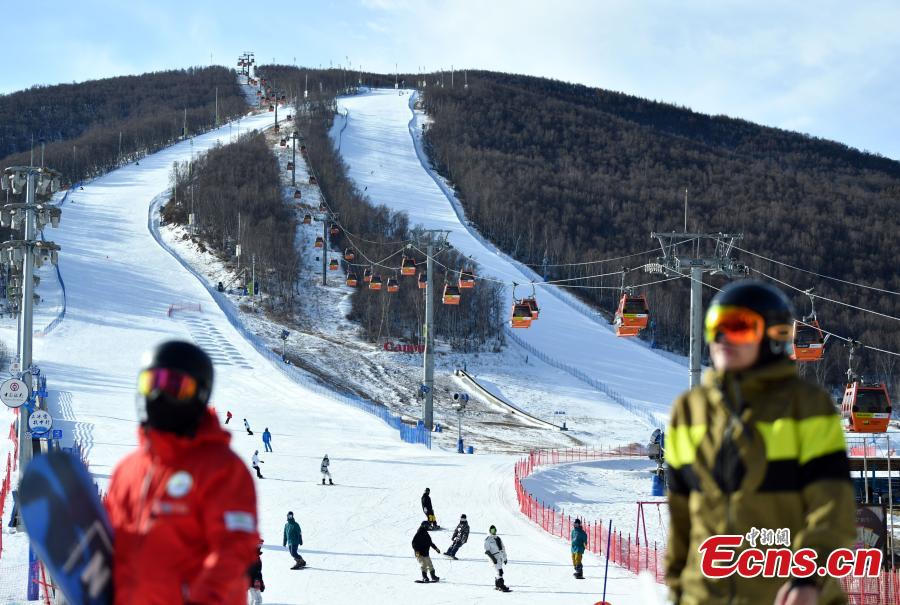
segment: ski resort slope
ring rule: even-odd
[[[262,114],[194,138],[101,177],[71,195],[64,207],[61,228],[49,234],[61,246],[60,267],[67,289],[67,314],[60,326],[35,342],[34,360],[47,375],[54,426],[64,430],[64,447],[76,440],[85,448],[93,474],[104,490],[114,465],[137,444],[135,384],[142,353],[165,339],[189,339],[208,349],[215,362],[216,379],[212,400],[221,419],[231,410],[232,448],[248,462],[255,449],[263,451],[260,435],[266,426],[272,431],[274,453],[262,453],[264,479],[256,479],[263,553],[266,604],[467,603],[591,604],[599,599],[602,569],[598,558],[587,558],[586,582],[572,579],[568,543],[549,537],[517,512],[512,476],[514,457],[498,455],[464,456],[402,443],[396,433],[374,417],[302,388],[284,376],[246,341],[225,317],[203,285],[156,243],[147,226],[150,204],[168,189],[171,166],[244,130],[270,125],[272,117]],[[423,517],[419,499],[425,487],[430,487],[439,523],[451,530],[461,513],[467,513],[473,531],[457,562],[435,555],[439,585],[413,584],[419,573],[409,542]],[[491,523],[497,526],[511,558],[505,579],[516,593],[504,596],[493,589],[494,570],[483,554],[482,542]],[[302,528],[307,570],[289,571],[292,561],[281,545],[286,512],[293,511]],[[610,568],[609,595],[613,603],[641,598],[638,579],[617,567]],[[26,549],[25,535],[4,536],[5,556],[21,557]],[[336,487],[320,486],[319,461],[328,453]],[[203,311],[167,313],[171,304],[199,304]],[[432,533],[441,550],[449,546],[449,531]],[[240,425],[246,417],[256,433],[250,437]],[[16,330],[7,322],[2,335],[9,340]],[[41,287],[54,288],[49,279]]]
[[[331,134],[349,168],[350,177],[374,202],[408,214],[411,224],[450,231],[450,242],[462,255],[471,256],[479,263],[481,276],[509,283],[528,284],[538,278],[461,223],[461,209],[450,190],[430,168],[421,147],[422,112],[411,110],[414,100],[410,91],[372,90],[358,95],[339,99],[337,116]],[[606,384],[613,391],[625,397],[631,405],[652,414],[657,424],[666,422],[672,400],[688,386],[687,368],[657,354],[645,346],[615,336],[610,326],[602,319],[588,317],[568,295],[548,292],[546,286],[537,286],[537,297],[541,310],[540,319],[529,328],[515,330],[516,335],[551,358]],[[531,288],[527,285],[516,290],[519,297],[531,294]],[[511,308],[512,288],[506,287],[507,308]]]

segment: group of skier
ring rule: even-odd
[[[427,520],[422,521],[412,541],[412,547],[417,561],[421,569],[422,579],[416,581],[421,583],[438,582],[440,578],[436,574],[429,554],[432,549],[441,554],[440,549],[435,545],[430,536],[429,531],[439,529],[430,496],[430,488],[426,488],[421,498],[422,508]],[[506,550],[495,526],[491,524],[484,542],[484,552],[496,570],[495,588],[500,591],[511,592],[504,582],[504,567],[508,561]],[[458,523],[452,535],[451,544],[443,554],[454,560],[458,560],[456,554],[459,550],[468,540],[470,529],[466,514],[462,514]]]

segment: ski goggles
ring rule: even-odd
[[[198,381],[193,377],[183,372],[167,368],[152,368],[141,371],[138,377],[138,392],[144,396],[156,396],[164,394],[171,399],[180,402],[186,402],[192,400],[198,393],[199,388]]]
[[[734,345],[759,344],[765,335],[774,340],[783,342],[790,341],[793,337],[793,327],[788,324],[774,325],[766,328],[764,319],[762,315],[750,309],[743,307],[716,305],[708,310],[705,320],[705,340],[710,343],[716,341],[721,334],[725,341]]]

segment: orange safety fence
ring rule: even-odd
[[[524,488],[521,482],[540,466],[591,460],[628,457],[646,458],[647,452],[643,446],[632,446],[543,450],[531,451],[528,456],[515,463],[515,484],[520,511],[550,534],[569,541],[572,529],[573,517],[539,501]],[[655,545],[642,544],[630,536],[614,529],[611,536],[609,560],[637,574],[648,570],[658,582],[664,582],[664,551]],[[598,555],[603,553],[609,539],[608,530],[603,520],[589,520],[582,518],[582,527],[588,536],[587,550]],[[614,528],[618,525],[613,521]]]

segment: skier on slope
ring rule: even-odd
[[[255,450],[251,460],[251,464],[252,468],[256,471],[257,478],[262,479],[264,478],[261,473],[260,466],[259,466],[261,462],[258,455],[258,450]]]
[[[230,421],[233,416],[231,412],[230,411],[226,411],[226,417],[225,424],[227,425]]]
[[[287,521],[284,527],[284,531],[283,546],[287,547],[292,557],[294,558],[295,564],[291,569],[299,569],[306,566],[306,562],[298,552],[297,548],[303,544],[301,527],[294,519],[293,513],[289,511],[287,514]]]
[[[452,538],[452,545],[446,550],[444,554],[456,560],[456,553],[462,545],[466,543],[469,535],[469,527],[466,515],[462,513],[459,523],[455,529]]]
[[[426,487],[421,499],[421,503],[423,511],[427,518],[428,528],[433,530],[438,528],[430,496],[430,488]]]
[[[262,439],[264,446],[266,452],[272,452],[271,441],[272,436],[268,428],[266,427],[262,435]]]
[[[327,476],[330,485],[334,485],[329,469],[330,461],[327,454],[323,458],[320,466],[320,470],[322,474],[322,485],[325,485],[325,480]]]
[[[489,534],[485,539],[484,543],[485,553],[492,562],[495,568],[497,575],[495,582],[495,589],[505,592],[511,591],[504,583],[504,573],[503,566],[507,564],[507,555],[504,544],[501,539],[497,534],[496,526],[491,525],[489,529]]]
[[[583,570],[582,559],[586,548],[588,537],[582,526],[580,519],[576,519],[571,534],[571,556],[574,569],[574,577],[578,579],[583,579]]]
[[[438,582],[440,578],[436,574],[430,556],[430,549],[433,549],[440,554],[441,552],[433,542],[428,531],[429,525],[427,521],[423,521],[417,531],[412,541],[412,547],[415,553],[416,559],[420,566],[422,575],[422,582],[427,583],[430,581],[434,582]],[[431,578],[429,581],[428,572],[430,572]]]
[[[262,593],[265,589],[262,573],[262,563],[261,559],[263,542],[261,539],[260,544],[257,550],[257,556],[256,560],[251,566],[248,571],[249,578],[248,601],[249,605],[262,605]]]
[[[251,429],[249,423],[245,417],[243,420],[244,426],[248,434],[252,436],[254,434]]]
[[[139,447],[120,462],[112,474],[105,503],[115,538],[113,558],[113,579],[115,590],[113,605],[198,604],[244,605],[247,601],[247,569],[253,563],[259,538],[256,528],[256,498],[252,478],[238,456],[229,448],[230,434],[222,429],[213,410],[206,407],[213,384],[213,363],[203,351],[191,343],[172,341],[163,343],[147,354],[138,379]]]

